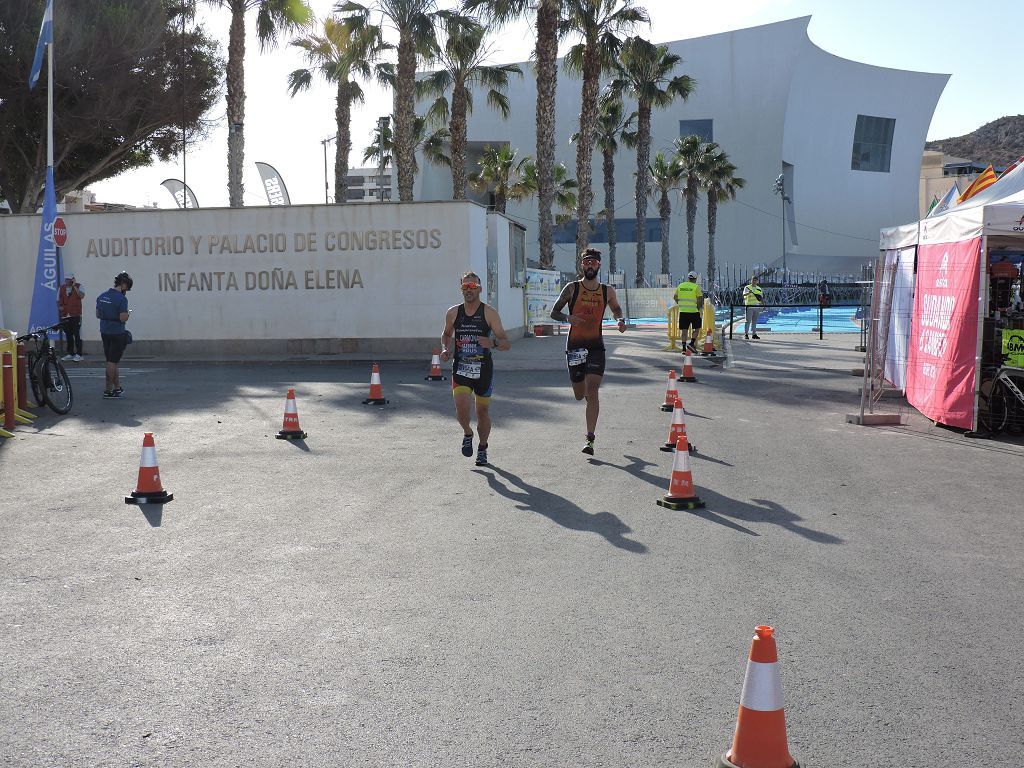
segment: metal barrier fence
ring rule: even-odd
[[[814,303],[780,303],[756,305],[760,313],[767,309],[788,308],[813,308],[817,310],[818,320],[818,326],[812,327],[811,332],[818,331],[819,339],[823,339],[825,330],[825,318],[824,314],[826,307],[816,302]],[[747,305],[731,303],[729,304],[728,337],[732,340],[734,328],[738,323],[745,322]],[[846,306],[853,312],[857,311],[857,305],[839,305]],[[757,329],[758,318],[755,322],[753,332]]]

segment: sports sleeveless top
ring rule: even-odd
[[[491,352],[489,348],[481,347],[478,342],[478,336],[490,336],[491,330],[485,316],[485,305],[482,301],[476,312],[471,315],[467,315],[463,304],[459,304],[453,326],[455,342],[454,364],[457,368],[459,362],[481,362],[490,360]]]
[[[591,290],[586,288],[580,280],[573,283],[573,294],[568,303],[569,314],[583,316],[583,322],[570,326],[567,341],[567,348],[604,349],[602,331],[602,324],[607,304],[607,285],[601,283],[598,288]]]

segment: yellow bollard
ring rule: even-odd
[[[677,342],[681,341],[681,335],[679,325],[679,312],[678,305],[674,305],[668,308],[667,315],[667,332],[669,345],[663,348],[664,351],[678,351]]]

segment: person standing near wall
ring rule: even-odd
[[[125,326],[130,314],[126,293],[133,287],[133,281],[127,272],[122,272],[114,277],[114,287],[99,295],[96,301],[96,316],[100,321],[100,331],[106,362],[104,399],[115,399],[123,397],[123,390],[120,385],[118,367],[120,360],[131,337]]]
[[[818,289],[819,305],[822,307],[830,307],[832,303],[832,299],[831,290],[826,278],[824,276],[818,284]]]
[[[442,338],[441,360],[453,359],[452,388],[457,418],[464,431],[461,449],[463,456],[470,457],[473,453],[473,430],[471,424],[471,406],[475,397],[478,443],[476,466],[485,466],[488,462],[487,452],[491,422],[489,407],[493,389],[493,372],[492,349],[507,351],[511,347],[497,311],[480,301],[481,280],[474,272],[467,272],[462,276],[461,286],[464,302],[447,310]],[[454,341],[454,355],[451,350]]]
[[[597,249],[586,249],[581,260],[583,279],[565,285],[549,316],[558,321],[570,323],[566,350],[568,371],[576,401],[586,399],[586,443],[581,452],[593,456],[595,452],[596,428],[599,414],[599,390],[605,370],[605,350],[602,334],[602,322],[607,306],[618,321],[618,332],[625,333],[626,325],[614,288],[599,282],[597,278],[602,255]],[[568,304],[569,315],[560,311]]]
[[[698,335],[702,326],[702,321],[700,310],[703,300],[703,295],[698,282],[698,274],[694,271],[690,271],[686,280],[677,286],[674,296],[674,300],[679,310],[679,321],[678,325],[681,337],[685,338],[688,326],[690,330],[690,340],[685,343],[683,351],[697,352],[696,345]]]
[[[763,305],[763,292],[759,285],[759,281],[756,276],[752,276],[749,284],[743,288],[742,296],[746,311],[746,316],[744,328],[744,339],[750,339],[752,330],[752,338],[756,340],[760,338],[756,333],[756,328],[757,320]]]
[[[65,337],[65,355],[62,359],[66,361],[82,361],[82,351],[81,329],[82,321],[82,300],[85,295],[80,283],[75,282],[75,273],[68,273],[65,277],[64,283],[58,290],[57,302],[60,320]]]

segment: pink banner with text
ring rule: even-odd
[[[926,416],[945,425],[968,429],[973,427],[976,358],[978,337],[979,309],[978,299],[981,237],[961,242],[919,246],[918,265],[908,362],[906,395],[909,403]]]

